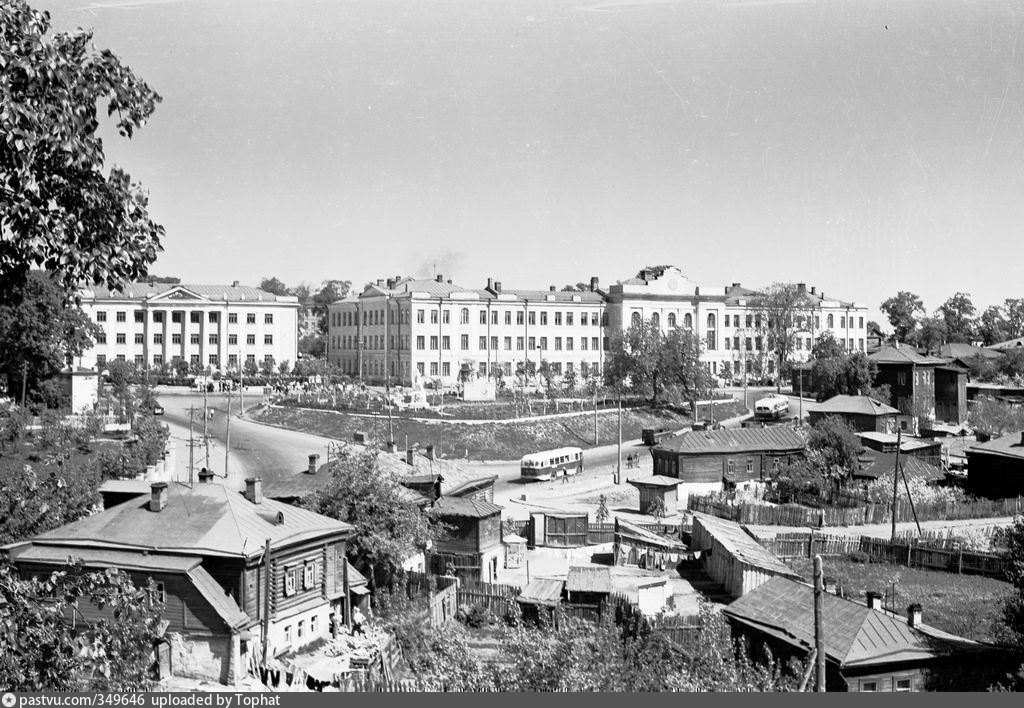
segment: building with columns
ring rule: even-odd
[[[627,329],[638,320],[652,321],[664,331],[678,326],[693,330],[703,345],[702,358],[716,375],[726,377],[748,371],[773,376],[777,364],[764,345],[764,326],[752,303],[758,293],[735,283],[719,287],[698,286],[673,265],[641,269],[637,276],[602,289],[594,277],[585,291],[503,289],[500,281],[489,278],[484,289],[465,288],[439,276],[432,280],[394,277],[377,281],[361,292],[329,306],[328,359],[350,375],[372,383],[385,379],[385,370],[394,384],[409,385],[418,379],[455,383],[461,371],[514,377],[521,364],[548,362],[558,376],[574,370],[579,380],[602,373],[611,333]],[[815,339],[828,330],[850,351],[866,351],[866,306],[827,297],[815,288],[801,284],[809,310],[797,335],[792,359],[807,360]]]
[[[80,289],[82,308],[103,331],[88,355],[93,360],[80,362],[102,368],[107,361],[118,359],[144,366],[174,365],[179,361],[223,372],[237,369],[248,361],[258,365],[271,359],[277,367],[282,361],[296,362],[298,350],[298,302],[295,296],[280,296],[252,287],[239,285],[237,281],[230,286],[135,282],[118,291],[99,287]]]

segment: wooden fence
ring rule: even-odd
[[[792,526],[852,526],[892,522],[891,504],[879,504],[869,503],[860,507],[843,507],[827,506],[815,508],[793,504],[773,505],[750,503],[733,503],[714,496],[689,496],[687,504],[687,509],[746,524]],[[998,500],[977,500],[973,502],[916,504],[913,509],[906,499],[899,499],[896,508],[896,522],[913,522],[915,510],[918,521],[949,520],[1014,516],[1024,510],[1024,501],[1020,496]]]
[[[593,545],[614,542],[615,522],[596,522],[590,521],[588,525],[587,536],[587,543]],[[679,539],[683,535],[681,526],[674,524],[634,524],[634,525],[657,534]]]
[[[457,593],[457,602],[460,607],[464,605],[482,607],[498,617],[504,617],[513,611],[515,604],[515,598],[521,593],[521,588],[512,585],[470,581],[464,580],[459,582]]]
[[[811,558],[815,555],[830,556],[840,556],[861,550],[860,538],[848,536],[828,535],[812,533],[796,532],[780,534],[770,539],[758,540],[761,545],[781,559],[798,558]]]

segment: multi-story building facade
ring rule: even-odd
[[[418,379],[440,379],[447,384],[456,381],[460,373],[515,375],[528,361],[536,368],[545,360],[560,375],[572,370],[581,378],[602,373],[611,333],[627,329],[638,320],[650,321],[664,331],[677,327],[692,330],[702,343],[702,358],[717,376],[730,376],[744,371],[775,375],[776,361],[766,345],[766,325],[754,304],[757,293],[736,283],[723,287],[697,286],[672,265],[642,269],[637,276],[602,290],[594,277],[586,291],[505,290],[492,278],[482,290],[463,288],[440,276],[432,280],[397,278],[378,281],[361,292],[329,306],[328,358],[352,376],[371,381],[382,381],[386,371],[392,382],[408,385]],[[827,297],[821,291],[798,284],[807,302],[794,338],[793,360],[807,360],[815,339],[828,331],[850,351],[866,351],[866,306]]]
[[[242,286],[236,281],[231,286],[154,283],[134,283],[115,291],[99,287],[80,290],[82,308],[102,330],[90,354],[96,366],[102,368],[107,361],[118,359],[148,367],[183,363],[222,372],[237,370],[248,362],[258,365],[269,360],[276,366],[285,360],[293,362],[297,359],[297,314],[299,306],[295,296],[280,296],[252,287]]]

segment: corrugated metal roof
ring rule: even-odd
[[[887,444],[896,445],[898,438],[900,442],[900,450],[906,452],[934,447],[940,447],[941,443],[933,439],[922,439],[905,436],[897,436],[896,434],[873,431],[864,431],[857,434],[860,438],[883,444]]]
[[[653,475],[649,476],[627,480],[629,484],[639,487],[644,486],[671,487],[677,486],[682,483],[682,479],[661,475]]]
[[[842,666],[877,664],[928,658],[946,653],[950,648],[976,649],[980,644],[924,625],[910,628],[905,617],[884,613],[827,592],[823,597],[823,613],[827,620],[824,624],[826,656]],[[725,614],[758,628],[765,629],[806,649],[812,648],[814,641],[813,607],[814,591],[810,585],[783,577],[775,577],[736,600],[722,610]]]
[[[896,453],[881,453],[873,451],[863,456],[866,461],[853,476],[875,479],[892,474],[895,467]],[[918,479],[927,482],[940,481],[945,479],[945,473],[939,468],[917,457],[904,455],[900,458],[900,463],[908,479]]]
[[[894,345],[884,345],[874,352],[868,355],[868,359],[883,364],[941,365],[945,363],[943,359],[919,354],[914,348],[904,344]]]
[[[686,545],[680,540],[659,535],[618,518],[616,522],[615,536],[638,541],[647,545],[662,547],[671,552],[681,552],[687,550]]]
[[[129,570],[158,570],[183,573],[199,565],[203,560],[196,556],[181,556],[162,554],[147,554],[139,552],[78,548],[70,549],[58,546],[37,545],[29,543],[12,551],[11,556],[14,561],[66,565],[71,557],[90,567],[114,567]]]
[[[1024,441],[1022,441],[1022,432],[1009,432],[998,438],[995,438],[987,442],[973,445],[966,449],[966,454],[992,454],[1015,458],[1024,458]]]
[[[431,513],[441,516],[451,516],[475,518],[485,518],[492,515],[501,513],[503,508],[487,501],[464,497],[442,497],[434,503]]]
[[[216,484],[200,484],[191,489],[172,482],[168,488],[168,505],[159,512],[149,511],[149,499],[133,499],[98,513],[36,536],[32,540],[38,544],[130,550],[144,550],[171,553],[252,557],[261,554],[267,538],[276,546],[322,537],[351,535],[353,527],[349,524],[265,497],[261,504],[252,504],[243,495]],[[283,514],[283,523],[276,523],[278,513]]]
[[[1003,350],[1016,348],[1024,346],[1024,336],[1012,339],[994,344],[989,347],[991,349]]]
[[[240,609],[234,599],[227,595],[224,590],[208,572],[201,565],[188,571],[188,576],[197,590],[217,613],[230,629],[240,629],[250,626],[256,622]]]
[[[537,604],[549,606],[557,606],[561,601],[562,593],[566,583],[562,580],[552,579],[535,579],[526,585],[516,599],[520,602],[530,604]]]
[[[810,413],[833,414],[856,414],[873,416],[894,415],[899,413],[898,409],[866,396],[844,395],[837,395],[827,400],[812,406],[808,409]]]
[[[1000,358],[1003,354],[990,348],[977,347],[973,345],[965,343],[949,343],[941,346],[939,350],[939,356],[947,358],[967,360],[977,356],[988,359]],[[1000,345],[992,345],[996,347]]]
[[[655,445],[655,449],[672,451],[684,454],[703,454],[715,452],[748,452],[763,451],[770,452],[793,451],[803,449],[806,443],[806,433],[802,430],[792,428],[788,426],[773,426],[761,428],[744,428],[686,432]]]
[[[298,305],[297,300],[294,296],[279,296],[255,287],[242,285],[236,286],[228,285],[178,284],[138,282],[126,285],[123,289],[111,290],[102,286],[91,287],[86,289],[95,300],[142,300],[167,294],[173,290],[182,290],[195,295],[202,299],[235,302],[280,302]]]
[[[569,568],[565,589],[571,592],[585,592],[608,593],[612,591],[611,569],[607,567],[575,566]]]
[[[693,512],[694,524],[698,523],[735,558],[748,565],[754,566],[782,576],[798,577],[796,573],[777,557],[754,540],[739,524],[698,512]]]

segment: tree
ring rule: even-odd
[[[598,501],[598,505],[595,511],[595,520],[599,523],[604,523],[609,518],[610,514],[607,505],[607,500],[605,494],[600,494]]]
[[[968,413],[968,422],[974,430],[988,436],[997,437],[1001,436],[1004,432],[1024,430],[1024,412],[1018,407],[996,400],[988,395],[979,399]]]
[[[947,341],[952,342],[971,342],[975,337],[975,329],[974,318],[976,309],[967,293],[957,292],[943,303],[938,309],[938,314],[942,319],[945,325]]]
[[[649,321],[639,321],[624,332],[616,332],[611,337],[609,354],[605,366],[605,382],[619,393],[628,389],[639,395],[649,396],[654,406],[667,387],[671,387],[676,394],[689,400],[709,387],[709,378],[706,368],[700,361],[700,342],[692,332],[674,327],[666,336]]]
[[[271,277],[269,278],[263,278],[259,285],[259,289],[280,296],[290,295],[291,293],[288,287],[276,277]]]
[[[261,360],[259,364],[259,370],[262,375],[268,379],[271,377],[274,372],[275,366],[275,361],[273,357],[268,355],[268,356]]]
[[[794,349],[797,333],[806,330],[803,323],[813,315],[810,301],[806,293],[793,283],[777,283],[764,289],[762,293],[752,299],[751,305],[755,313],[755,321],[760,322],[758,333],[763,339],[765,351],[774,353],[779,375],[776,379],[777,389],[781,393],[781,380],[783,373],[788,370],[790,357]]]
[[[811,371],[812,385],[819,400],[826,400],[836,395],[867,395],[877,374],[877,364],[860,351],[849,354],[831,334],[827,332],[818,338],[812,350],[812,364]]]
[[[0,477],[0,545],[24,540],[84,517],[102,502],[98,490],[101,481],[98,471],[89,465],[82,465],[75,469],[63,469],[37,474],[33,465],[23,465],[20,470],[6,469]]]
[[[50,14],[32,9],[22,0],[7,0],[0,10],[0,132],[7,139],[0,141],[0,289],[12,288],[25,280],[33,266],[51,271],[64,292],[71,297],[82,282],[103,283],[112,288],[145,277],[149,265],[156,259],[164,229],[148,218],[146,193],[122,170],[113,166],[105,176],[103,144],[98,135],[97,105],[106,104],[108,117],[116,114],[115,126],[122,137],[131,138],[153,112],[161,98],[108,50],[97,51],[92,45],[92,33],[80,31],[49,36]]]
[[[247,358],[243,366],[243,373],[245,377],[251,378],[255,377],[258,372],[259,374],[259,369],[255,361],[256,360],[248,359]]]
[[[575,392],[579,379],[574,367],[566,370],[562,377],[562,381],[563,389],[567,394],[571,395]]]
[[[0,287],[0,373],[6,374],[13,390],[21,389],[21,382],[25,382],[23,393],[36,390],[43,381],[53,376],[65,366],[70,358],[79,356],[92,345],[100,330],[79,307],[69,303],[57,278],[43,271],[34,270],[18,283],[7,288]]]
[[[148,674],[153,658],[153,643],[159,638],[163,606],[157,597],[155,583],[138,589],[124,571],[112,568],[102,571],[88,572],[79,565],[70,565],[43,578],[25,580],[17,577],[10,566],[0,567],[0,624],[0,681],[6,690],[29,692],[52,691],[90,691],[117,692],[147,690],[154,685]],[[89,603],[104,611],[104,619],[88,622],[79,607]]]
[[[808,436],[807,447],[808,453],[816,453],[819,457],[814,460],[826,477],[837,479],[845,478],[859,467],[857,459],[862,446],[855,432],[840,416],[828,416],[811,427]]]
[[[1006,579],[1013,587],[1014,593],[1005,600],[1002,613],[1008,639],[1010,644],[1019,650],[1024,650],[1024,515],[1017,515],[1012,526],[1008,527],[1000,537],[1005,548],[1004,555],[1006,562]],[[1024,665],[1020,669],[1024,678]]]
[[[326,335],[329,329],[328,310],[329,305],[346,297],[351,289],[351,281],[343,280],[326,280],[322,282],[320,290],[315,293],[312,298],[313,310],[318,317],[318,322],[320,333]]]
[[[369,448],[358,449],[346,444],[332,450],[331,477],[326,485],[301,501],[305,508],[351,524],[355,527],[355,534],[348,547],[348,553],[354,565],[365,574],[373,588],[393,577],[402,567],[402,562],[416,551],[421,550],[444,530],[441,525],[432,523],[402,486],[398,473],[380,466],[376,449]]]
[[[922,300],[916,295],[908,291],[899,291],[897,295],[881,303],[880,309],[886,314],[894,330],[894,336],[897,341],[907,341],[916,328],[917,324],[917,314],[925,315],[925,310]]]
[[[923,348],[928,351],[935,351],[944,343],[948,340],[948,335],[946,322],[944,318],[937,316],[923,318],[920,321],[920,327],[911,337],[911,341],[916,345]]]
[[[545,395],[549,398],[553,398],[556,392],[556,374],[553,366],[546,360],[542,360],[539,367],[538,372],[544,384],[545,390]]]
[[[981,338],[984,345],[988,346],[1010,339],[1009,330],[1010,326],[1000,306],[993,305],[988,307],[981,315],[977,326],[977,335]]]
[[[1007,324],[1006,339],[1011,339],[1024,336],[1024,298],[1012,298],[1004,300],[1004,307],[1006,320]]]
[[[322,358],[326,353],[326,344],[324,336],[319,334],[311,334],[300,337],[298,344],[298,351],[303,357]]]

